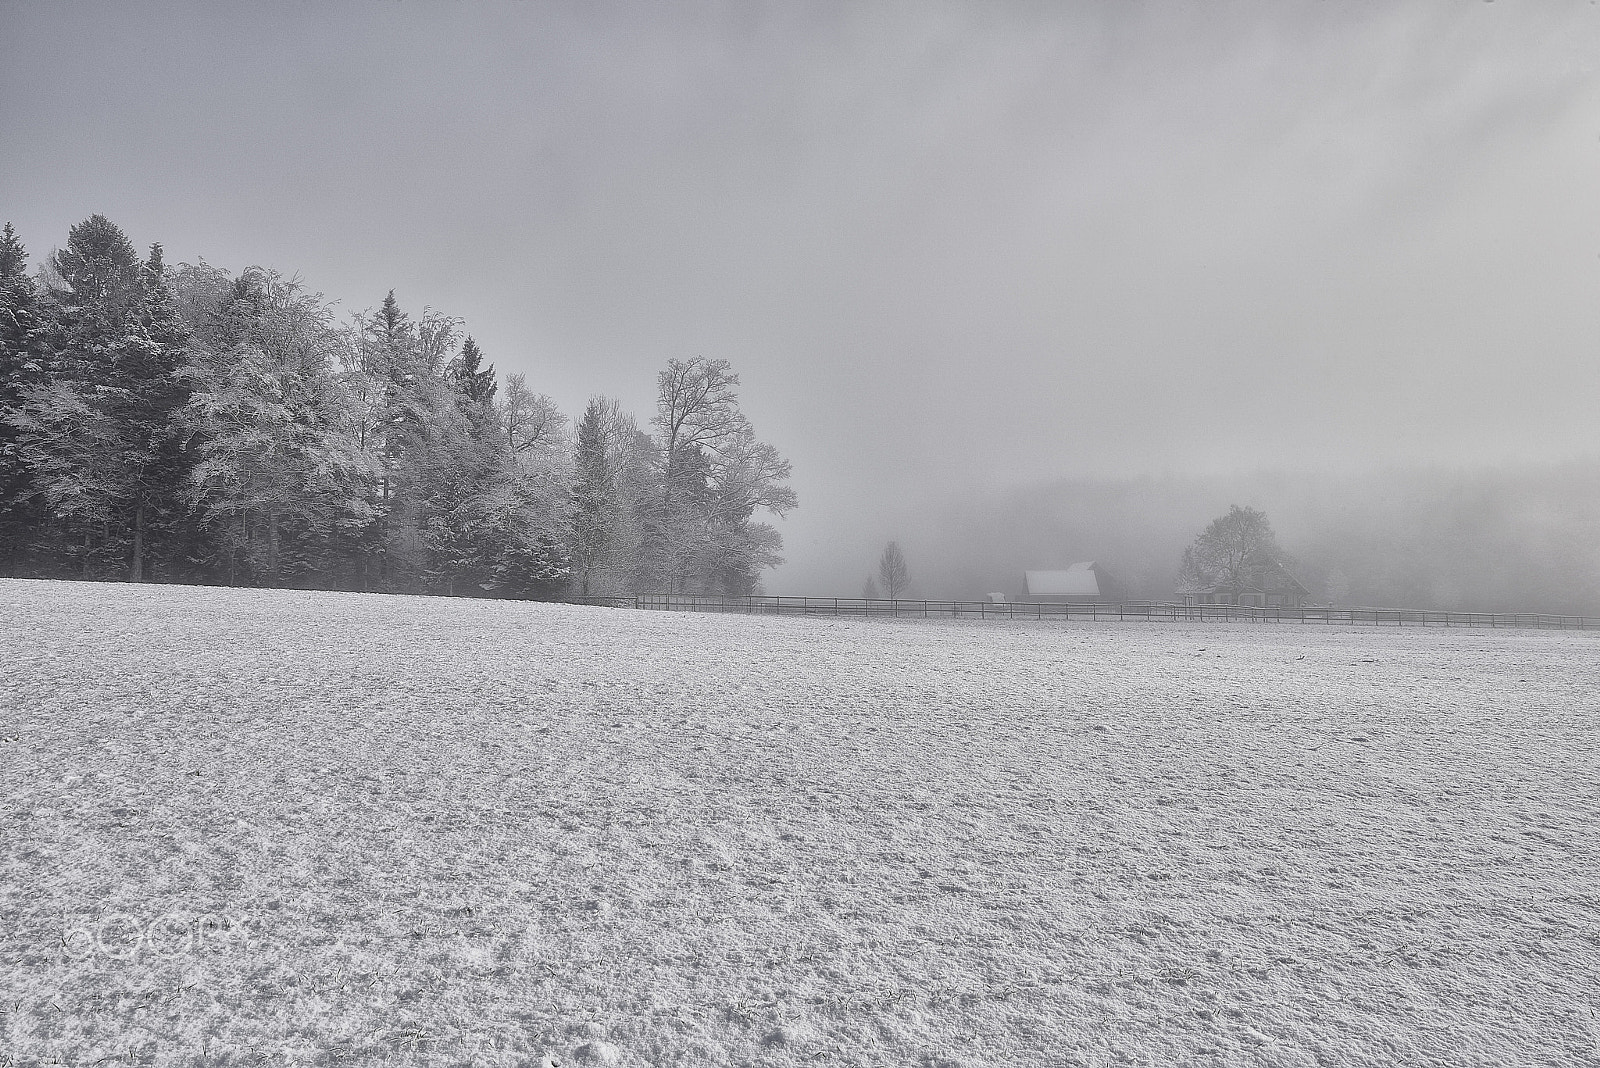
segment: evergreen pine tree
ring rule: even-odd
[[[378,473],[378,494],[371,524],[358,541],[358,553],[375,565],[376,574],[363,579],[363,588],[395,589],[399,572],[414,570],[417,561],[417,520],[414,487],[406,485],[416,466],[405,464],[408,443],[415,443],[419,354],[415,327],[390,289],[376,312],[358,319],[360,356],[358,369],[348,382],[359,403],[362,444],[372,452]]]
[[[81,574],[88,576],[99,561],[125,561],[130,542],[126,521],[139,479],[151,457],[125,417],[131,401],[126,370],[146,362],[146,334],[138,318],[143,292],[140,263],[128,238],[105,217],[97,215],[71,228],[66,246],[49,259],[56,276],[43,303],[45,318],[37,381],[22,386],[20,402],[5,418],[16,432],[15,443],[35,492],[68,537]]]
[[[97,214],[70,229],[66,247],[55,251],[48,262],[66,288],[56,292],[63,304],[80,312],[70,325],[81,327],[85,332],[74,337],[86,340],[95,337],[94,330],[119,331],[135,311],[142,294],[142,269],[136,250],[122,230],[104,216]]]
[[[166,273],[161,244],[153,244],[141,278],[141,298],[138,314],[139,335],[115,375],[128,400],[120,415],[126,426],[125,437],[148,461],[133,473],[135,483],[131,490],[132,551],[129,577],[133,581],[143,581],[152,531],[162,543],[157,548],[171,553],[179,547],[171,543],[187,530],[183,490],[187,463],[181,449],[175,418],[189,400],[189,388],[179,372],[188,361],[190,337],[179,315]]]
[[[17,236],[11,223],[7,221],[0,236],[0,279],[9,280],[16,277],[25,276],[27,255],[24,245]]]
[[[594,581],[605,568],[616,542],[619,514],[616,479],[610,465],[603,402],[596,398],[591,400],[577,429],[573,499],[573,566],[580,596],[590,596]]]
[[[27,273],[27,253],[9,221],[0,235],[0,570],[15,576],[19,557],[45,519],[17,443],[18,431],[6,417],[19,411],[25,386],[39,383],[42,373],[42,326],[39,316],[37,288]]]
[[[149,260],[141,265],[124,233],[102,216],[96,215],[71,229],[66,247],[50,258],[59,286],[52,286],[38,357],[26,360],[30,380],[10,388],[15,396],[3,418],[13,434],[7,450],[25,467],[31,493],[74,535],[82,573],[88,574],[96,558],[121,561],[133,581],[145,578],[150,524],[165,532],[181,515],[182,464],[172,419],[187,397],[176,372],[184,361],[188,339],[167,284],[160,246],[154,246]],[[12,246],[5,254],[6,262],[20,268],[20,250]]]
[[[485,405],[493,400],[497,391],[494,365],[483,366],[483,354],[472,336],[468,336],[463,344],[460,354],[452,364],[451,377],[453,384],[468,400],[477,405]]]

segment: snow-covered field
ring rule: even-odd
[[[0,1064],[443,1064],[922,1065],[1572,1065],[1597,1062],[1600,1037],[1600,633],[1271,626],[753,618],[423,598],[0,581]]]

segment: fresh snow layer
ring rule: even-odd
[[[151,1064],[728,1065],[1579,1065],[1600,1059],[1599,634],[1285,625],[882,620],[671,614],[544,604],[297,592],[0,580],[0,1064]]]

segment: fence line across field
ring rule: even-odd
[[[1014,602],[841,598],[766,595],[738,598],[681,595],[639,595],[635,596],[575,598],[573,603],[647,610],[786,615],[933,617],[1016,619],[1064,619],[1151,622],[1207,621],[1386,626],[1427,626],[1562,629],[1600,629],[1600,617],[1521,612],[1497,613],[1355,607],[1264,607],[1146,603]]]

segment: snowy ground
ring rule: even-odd
[[[893,1065],[1544,1065],[1597,1063],[1600,985],[1600,633],[1272,626],[753,618],[440,599],[0,581],[0,1064],[472,1064]]]

